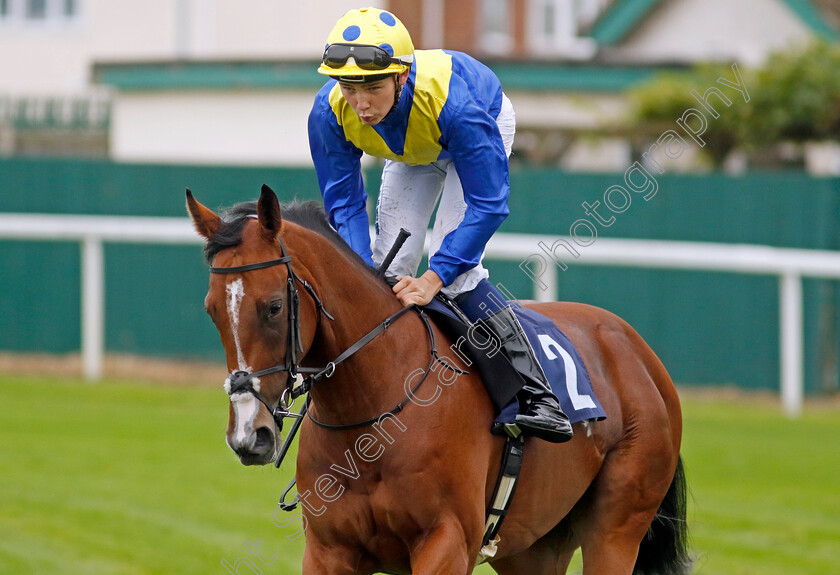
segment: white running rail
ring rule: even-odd
[[[764,246],[648,240],[598,239],[587,247],[577,246],[568,237],[518,234],[496,234],[487,246],[486,258],[515,261],[525,265],[534,284],[533,297],[541,301],[553,301],[556,297],[560,268],[558,257],[562,257],[565,264],[711,271],[778,276],[779,281],[781,397],[786,413],[794,417],[801,412],[803,396],[803,314],[802,277],[840,280],[840,253],[829,251],[777,248]],[[187,218],[172,218],[15,214],[0,214],[0,238],[17,240],[78,241],[82,244],[82,349],[84,377],[95,380],[101,377],[104,342],[104,270],[103,242],[177,244],[201,244],[203,240],[198,236]],[[563,241],[569,242],[580,255],[576,258],[560,247],[553,254],[540,246],[551,247]]]

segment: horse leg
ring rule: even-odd
[[[639,449],[639,443],[634,443],[610,454],[596,480],[590,513],[582,520],[580,535],[583,563],[583,575],[632,575],[641,542],[652,522],[669,486],[673,472],[666,453],[655,454],[646,449]],[[659,462],[655,469],[650,468],[651,462]]]
[[[583,575],[590,575],[606,573],[617,575],[632,575],[641,540],[646,531],[643,518],[639,520],[624,526],[608,529],[604,528],[587,539],[589,544],[582,548],[583,562]],[[649,516],[652,521],[653,512]]]
[[[455,521],[447,521],[440,524],[428,533],[411,553],[411,559],[412,575],[439,575],[444,573],[448,575],[467,575],[473,572],[475,558],[478,554],[477,548],[472,555],[462,526]]]
[[[529,575],[565,575],[574,553],[574,549],[568,549],[559,545],[549,533],[529,548],[515,555],[491,562],[491,567],[500,575],[519,575],[527,573]]]
[[[373,569],[368,565],[364,563],[360,552],[344,548],[321,545],[316,541],[308,541],[305,548],[302,564],[302,575],[356,575],[374,573]]]

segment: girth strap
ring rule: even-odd
[[[524,443],[521,437],[507,437],[504,447],[499,474],[488,511],[482,545],[476,564],[482,563],[494,557],[496,553],[499,540],[498,533],[511,505],[520,474],[524,452]]]

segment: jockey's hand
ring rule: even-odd
[[[439,276],[432,270],[428,270],[418,278],[414,278],[410,276],[402,276],[398,277],[398,282],[392,289],[402,304],[405,306],[412,304],[421,305],[427,305],[433,298],[443,287],[443,283]]]

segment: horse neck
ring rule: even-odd
[[[404,398],[403,381],[412,370],[427,368],[429,360],[426,329],[414,313],[410,312],[342,363],[330,379],[323,379],[313,387],[311,394],[319,416],[333,423],[343,424],[378,415]],[[305,365],[322,366],[333,360],[402,307],[389,287],[363,267],[363,263],[345,253],[323,238],[313,239],[303,245],[308,254],[318,253],[318,257],[306,262],[306,272],[325,309],[336,319],[330,320],[322,316],[304,360]],[[289,243],[290,253],[295,250]]]

